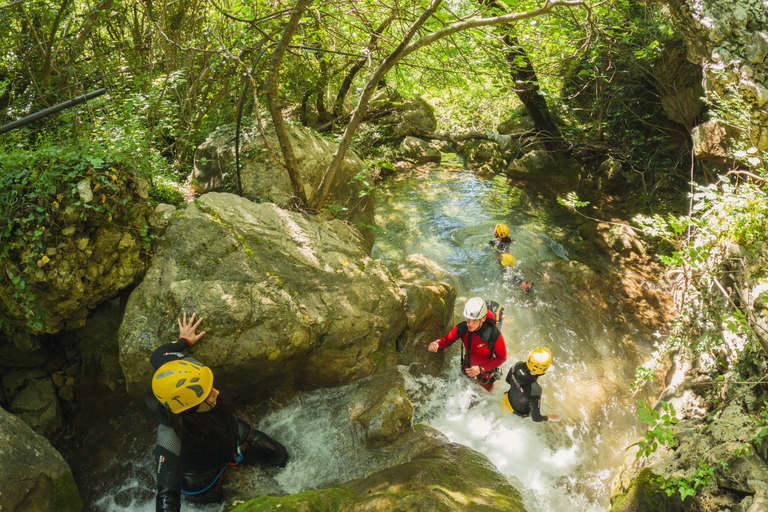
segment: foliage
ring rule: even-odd
[[[659,444],[670,446],[674,440],[671,430],[667,427],[678,422],[675,411],[674,406],[670,403],[662,401],[660,404],[664,415],[661,414],[650,406],[647,402],[640,400],[639,403],[638,415],[643,422],[652,427],[644,433],[645,440],[638,443],[639,450],[636,454],[636,457],[647,456],[656,451]]]
[[[735,243],[747,250],[767,240],[764,217],[768,211],[768,193],[753,183],[732,183],[728,177],[721,177],[718,183],[694,188],[692,212],[690,216],[657,215],[651,216],[638,215],[635,220],[647,234],[669,243],[675,249],[667,254],[661,254],[662,261],[670,267],[682,269],[692,288],[687,293],[689,298],[682,305],[680,315],[671,327],[669,336],[649,363],[638,369],[636,386],[651,377],[661,358],[673,347],[685,343],[696,351],[717,353],[722,348],[722,332],[726,331],[738,336],[753,336],[754,331],[744,312],[731,301],[716,307],[716,297],[722,298],[722,282],[727,279],[730,271],[725,264],[729,259],[729,248]]]
[[[566,103],[567,114],[579,121],[570,125],[568,136],[576,142],[575,152],[584,160],[597,168],[607,154],[622,163],[632,185],[643,192],[647,204],[654,195],[685,185],[674,170],[689,152],[690,146],[673,140],[678,129],[667,118],[662,108],[661,97],[675,93],[673,89],[684,74],[685,59],[677,63],[668,54],[682,45],[671,25],[661,6],[622,0],[596,5],[594,14],[595,28],[594,43],[573,57],[563,60],[559,67],[563,76],[561,95]],[[573,27],[573,37],[578,37],[577,27]],[[584,140],[585,130],[589,140]]]
[[[130,174],[125,171],[127,167],[120,154],[110,155],[103,148],[89,145],[64,147],[44,142],[31,151],[20,150],[0,152],[0,256],[4,269],[0,283],[9,281],[15,288],[14,295],[20,303],[29,327],[39,330],[47,315],[36,300],[36,295],[45,291],[33,289],[34,276],[51,261],[47,252],[59,243],[62,228],[73,225],[85,226],[107,222],[119,223],[127,228],[136,230],[148,243],[149,237],[146,226],[133,214],[134,198],[129,188]],[[86,182],[94,200],[87,202],[82,199],[77,185]],[[4,318],[0,321],[0,329],[9,329],[11,320]]]
[[[708,485],[713,481],[715,472],[719,467],[724,470],[727,466],[727,463],[723,461],[717,461],[713,464],[707,464],[703,461],[699,461],[697,469],[691,477],[680,477],[674,476],[667,479],[659,478],[659,483],[668,496],[672,496],[675,492],[679,493],[683,501],[689,496],[695,495],[700,487]]]

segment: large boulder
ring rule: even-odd
[[[235,507],[231,512],[259,512],[279,509],[288,512],[300,512],[318,510],[331,510],[335,512],[351,512],[369,510],[384,510],[446,512],[482,511],[489,512],[526,512],[519,493],[496,469],[485,456],[469,448],[456,444],[445,444],[423,451],[407,462],[374,473],[368,477],[357,479],[335,487],[314,491],[308,491],[284,497],[271,497],[263,496]]]
[[[452,325],[456,293],[455,287],[449,283],[450,278],[447,272],[420,254],[409,255],[398,267],[396,276],[398,284],[407,294],[406,309],[408,324],[397,342],[398,360],[400,364],[409,366],[411,373],[418,374],[424,373],[436,376],[441,375],[445,351],[440,351],[436,354],[428,352],[426,348],[429,343],[444,335]]]
[[[441,159],[441,154],[439,150],[430,146],[428,142],[417,137],[407,136],[401,144],[399,153],[401,157],[414,163],[417,165],[421,165],[429,163],[440,163]]]
[[[0,510],[19,512],[74,512],[82,510],[82,502],[71,471],[67,463],[45,438],[36,434],[20,419],[0,408],[0,490]]]
[[[554,178],[576,181],[584,174],[584,167],[573,157],[568,155],[552,153],[542,149],[536,149],[526,152],[522,157],[512,160],[507,166],[505,172],[509,177],[533,181],[545,181]]]
[[[434,132],[437,127],[437,121],[434,112],[434,108],[425,100],[421,98],[404,99],[395,90],[384,88],[372,98],[369,104],[369,112],[365,121],[375,124],[379,129],[383,137],[391,139],[401,139],[410,134],[412,130],[424,132]]]
[[[175,319],[184,312],[196,312],[204,318],[205,337],[193,348],[194,356],[211,367],[222,387],[239,394],[255,393],[271,382],[304,389],[338,385],[371,374],[380,358],[374,355],[380,348],[389,347],[394,353],[395,341],[406,325],[405,295],[382,262],[369,258],[357,230],[339,220],[320,222],[282,209],[273,204],[258,204],[231,194],[211,193],[204,195],[173,220],[160,240],[146,277],[129,298],[119,333],[120,359],[129,392],[136,397],[144,391],[153,372],[147,358],[158,345],[176,339],[179,330]]]
[[[734,129],[725,125],[717,120],[711,120],[700,124],[693,128],[691,132],[695,155],[701,160],[706,161],[725,166],[734,162],[734,157],[733,142],[737,139],[738,135]]]
[[[61,428],[63,424],[61,413],[61,407],[53,380],[46,376],[42,378],[30,379],[26,386],[17,393],[10,404],[9,411],[15,414],[34,430],[38,433],[46,435],[51,435]]]
[[[38,349],[41,335],[82,327],[91,310],[123,289],[137,282],[146,270],[149,241],[145,230],[151,207],[148,202],[148,183],[134,176],[125,174],[120,180],[115,174],[116,190],[105,193],[105,189],[92,184],[89,179],[79,182],[80,199],[114,208],[113,216],[98,222],[82,218],[82,209],[62,204],[51,226],[47,226],[51,236],[47,239],[44,258],[32,254],[30,249],[16,258],[9,257],[0,262],[0,317],[7,321],[3,327],[9,332],[8,339],[21,350],[30,352]],[[44,312],[37,322],[33,321],[35,311]],[[38,260],[30,271],[27,260]],[[21,279],[21,285],[12,283],[13,279]]]
[[[498,125],[497,130],[500,134],[510,135],[516,138],[534,134],[536,130],[535,128],[535,124],[531,117],[529,116],[525,107],[520,107],[513,111],[509,119]]]
[[[282,163],[283,159],[277,136],[271,123],[263,123],[261,127],[255,126],[242,130],[240,146],[240,171],[243,196],[257,202],[271,202],[283,207],[289,206],[293,192],[289,176]],[[331,183],[326,202],[342,219],[373,226],[374,194],[368,183],[373,181],[371,173],[360,158],[353,152],[348,150]],[[194,166],[190,178],[193,189],[198,193],[217,192],[238,192],[235,153],[234,134],[232,130],[216,132],[197,148],[194,159]],[[307,129],[297,125],[286,125],[293,148],[306,197],[311,198],[317,189],[339,144],[319,137]],[[372,246],[373,239],[372,233],[365,233],[368,245]]]
[[[488,140],[478,140],[465,141],[459,148],[458,152],[464,158],[465,166],[479,174],[496,174],[504,171],[506,164],[499,146],[496,142]]]

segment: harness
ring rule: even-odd
[[[457,333],[463,341],[461,358],[462,368],[462,372],[466,373],[466,368],[470,367],[471,361],[471,351],[472,347],[471,340],[471,335],[475,334],[481,338],[488,346],[493,358],[497,357],[495,350],[495,342],[501,336],[501,332],[496,326],[495,321],[487,317],[479,330],[473,333],[469,331],[466,320],[457,325]],[[499,379],[501,374],[501,369],[497,367],[493,369],[482,373],[476,377],[476,380],[484,386]]]
[[[214,486],[219,480],[225,469],[229,466],[235,466],[244,459],[239,446],[236,454],[232,456],[232,461],[223,466],[219,472],[213,480],[204,488],[198,491],[187,491],[182,488],[181,491],[183,494],[191,496],[202,494],[206,492]]]

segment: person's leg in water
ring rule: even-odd
[[[518,276],[509,272],[510,278],[515,284],[520,286],[520,287],[527,295],[533,286],[533,282],[527,282]]]
[[[258,430],[254,430],[245,422],[238,420],[238,426],[241,446],[241,452],[243,456],[242,462],[249,465],[262,464],[269,464],[275,467],[280,468],[285,467],[289,460],[289,455],[285,447],[280,443],[271,438],[266,434]]]
[[[189,502],[199,504],[206,504],[219,503],[223,500],[224,494],[222,484],[222,476],[223,472],[220,470],[212,470],[212,471],[197,473],[190,472],[182,474],[182,493]]]

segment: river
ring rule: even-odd
[[[608,289],[576,290],[562,267],[572,260],[566,247],[574,232],[553,206],[537,206],[503,177],[484,179],[449,165],[387,179],[377,187],[376,220],[378,231],[372,255],[395,267],[412,254],[420,253],[446,270],[457,290],[456,321],[466,299],[475,295],[502,303],[507,318],[502,331],[509,351],[503,372],[539,345],[553,351],[553,366],[540,381],[544,390],[543,411],[560,414],[561,422],[537,423],[510,415],[500,403],[507,386],[502,379],[491,394],[458,374],[459,354],[458,343],[448,350],[442,377],[412,376],[404,369],[409,396],[414,405],[414,423],[427,423],[443,431],[450,439],[484,453],[521,492],[529,512],[602,512],[608,507],[611,482],[626,447],[642,434],[642,426],[635,413],[637,397],[631,391],[635,367],[646,358],[654,341],[649,333],[631,324],[619,310],[596,306],[591,294],[609,294]],[[113,412],[82,407],[77,416],[84,438],[73,441],[65,452],[87,503],[85,511],[114,512],[149,512],[154,510],[153,423],[140,403],[116,401]],[[292,453],[292,462],[284,469],[258,473],[254,481],[237,483],[264,493],[280,494],[320,488],[362,476],[378,463],[373,453],[348,445],[347,426],[339,423],[336,408],[342,407],[335,390],[320,390],[305,394],[261,418],[256,426],[284,443]],[[503,274],[487,244],[497,223],[506,223],[515,242],[510,249],[517,262],[514,271]],[[513,274],[535,283],[527,295],[516,283]],[[223,506],[208,506],[196,510],[221,511]]]

